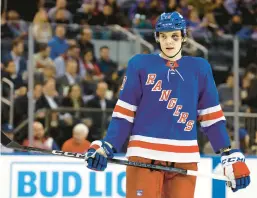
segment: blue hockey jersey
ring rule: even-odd
[[[225,119],[220,105],[218,96],[210,65],[206,60],[198,57],[194,57],[184,56],[176,62],[171,63],[157,54],[152,54],[146,55],[140,54],[131,58],[128,64],[127,71],[122,84],[119,99],[112,114],[112,118],[106,136],[104,140],[112,144],[118,152],[128,137],[130,137],[127,152],[127,157],[132,156],[137,156],[151,159],[175,162],[197,162],[200,158],[197,140],[197,121],[200,121],[201,126],[211,142],[215,152],[222,148],[228,147],[230,143],[225,125]]]

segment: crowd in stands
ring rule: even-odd
[[[33,5],[24,7],[20,3],[26,4],[27,0],[23,1],[11,0],[1,14],[1,39],[5,43],[1,45],[1,78],[8,78],[14,85],[14,122],[12,127],[9,123],[9,107],[2,103],[2,127],[9,134],[28,118],[28,43],[29,23],[33,24],[31,31],[35,40],[34,59],[34,84],[33,97],[35,108],[35,121],[33,125],[34,137],[34,146],[44,148],[69,150],[79,152],[84,152],[90,142],[103,137],[106,128],[110,119],[111,111],[105,115],[100,112],[114,107],[118,97],[119,89],[125,70],[120,68],[120,64],[110,57],[110,48],[104,44],[97,50],[92,39],[120,39],[120,35],[103,30],[96,27],[119,24],[133,33],[136,28],[144,38],[153,43],[153,30],[157,17],[163,12],[179,11],[186,19],[188,26],[188,35],[209,48],[214,38],[224,38],[228,35],[236,35],[243,39],[257,40],[257,4],[255,0],[205,0],[201,1],[189,0],[170,0],[166,1],[156,0],[125,0],[121,1],[111,0],[39,0]],[[240,112],[257,113],[257,46],[251,45],[247,50],[247,62],[244,67],[245,71],[240,80],[240,99],[241,105]],[[233,73],[228,73],[226,82],[217,86],[220,96],[220,103],[225,111],[233,111]],[[28,130],[25,126],[19,133],[15,133],[14,139],[24,145],[28,145]],[[2,84],[2,97],[8,97],[11,93],[9,87]],[[85,108],[89,111],[65,111],[58,112],[53,110],[64,107],[77,110]],[[250,145],[257,145],[257,133],[255,138]],[[249,136],[241,131],[243,139]],[[90,108],[95,108],[100,111],[91,112]],[[251,147],[248,142],[245,147]],[[100,57],[95,57],[97,52]],[[47,117],[49,122],[45,122]]]

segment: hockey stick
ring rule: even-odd
[[[143,163],[117,159],[108,159],[108,163],[123,165],[137,167],[146,168],[154,170],[166,171],[171,172],[177,173],[185,175],[197,176],[208,177],[214,179],[226,181],[230,180],[226,177],[222,175],[201,173],[197,171],[181,169],[182,168],[177,168],[159,165]],[[48,150],[32,147],[27,146],[23,146],[11,140],[1,131],[1,143],[3,146],[17,150],[34,152],[39,153],[54,155],[58,156],[69,157],[74,158],[85,159],[85,155],[80,153],[67,152],[55,150]]]

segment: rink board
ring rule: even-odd
[[[19,198],[32,197],[41,198],[48,197],[59,198],[64,197],[87,198],[118,198],[125,197],[126,187],[125,176],[125,166],[109,164],[107,170],[104,172],[99,172],[89,171],[85,166],[84,162],[80,160],[53,156],[37,155],[21,155],[2,155],[0,158],[0,198]],[[247,189],[239,191],[238,193],[232,193],[231,189],[226,188],[224,182],[210,179],[211,178],[197,178],[197,184],[195,198],[239,198],[243,197],[252,198],[256,198],[257,178],[257,158],[253,157],[248,157],[247,162],[252,174],[252,183]],[[212,172],[221,173],[221,168],[219,162],[219,157],[205,157],[207,156],[201,158],[201,162],[199,164],[199,171],[206,172]]]

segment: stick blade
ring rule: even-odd
[[[1,143],[2,145],[7,147],[8,145],[11,141],[4,133],[5,132],[1,131]]]
[[[1,131],[1,144],[6,147],[13,148],[13,147],[17,148],[17,149],[21,147],[21,146],[10,139],[5,135],[3,131]]]

